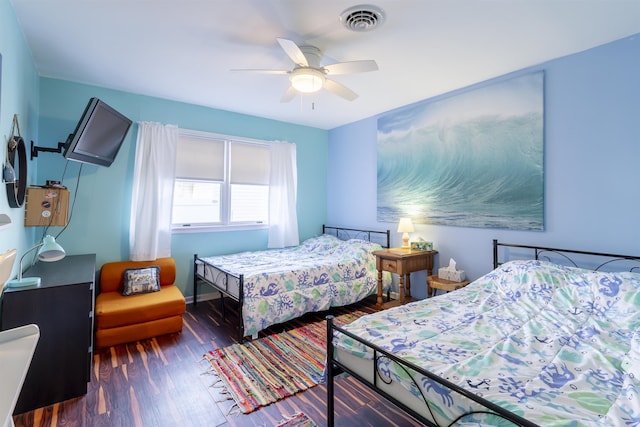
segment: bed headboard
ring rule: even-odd
[[[335,236],[342,240],[346,240],[354,238],[361,239],[380,244],[384,248],[390,248],[390,230],[383,231],[371,230],[366,230],[349,228],[329,226],[323,224],[323,234],[330,234]]]
[[[493,243],[493,249],[494,269],[506,261],[514,259],[540,259],[561,264],[590,269],[596,271],[602,270],[625,271],[631,271],[640,272],[640,256],[614,254],[555,248],[537,246],[503,243],[494,238]]]

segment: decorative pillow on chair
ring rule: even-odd
[[[124,274],[124,285],[122,295],[127,296],[132,295],[160,291],[160,283],[159,279],[160,269],[158,266],[150,266],[151,267],[125,269]]]

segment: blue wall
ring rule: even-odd
[[[531,232],[422,225],[411,235],[433,241],[440,254],[436,264],[445,265],[452,256],[471,278],[476,278],[491,268],[491,239],[579,248],[587,250],[640,254],[640,193],[640,36],[635,36],[512,74],[515,75],[545,69],[545,232]],[[19,114],[24,139],[35,141],[37,145],[52,147],[71,133],[90,96],[100,97],[136,121],[148,120],[176,124],[180,127],[255,138],[288,140],[297,144],[299,176],[298,214],[301,239],[316,234],[322,223],[393,230],[393,245],[400,245],[400,235],[394,231],[397,224],[380,224],[376,219],[376,116],[329,131],[325,131],[238,114],[46,78],[38,78],[30,53],[8,0],[0,0],[0,52],[3,56],[0,113],[0,134],[9,135],[13,113]],[[128,258],[128,222],[136,128],[134,125],[116,162],[109,169],[84,165],[71,221],[59,240],[71,254],[97,252],[98,263]],[[266,246],[266,231],[253,231],[174,235],[172,251],[179,264],[178,278],[186,294],[191,296],[191,259],[194,253],[215,254],[247,249],[260,249]],[[11,216],[14,225],[0,231],[0,252],[16,247],[20,255],[42,235],[41,227],[23,227],[24,209],[10,209],[5,196],[0,196],[0,212]],[[47,179],[60,179],[65,169],[65,160],[59,154],[41,153],[39,158],[29,163],[29,184],[41,184]],[[79,164],[69,162],[63,182],[75,193]],[[424,297],[424,273],[413,274],[413,294]],[[48,231],[56,235],[62,229],[58,227]]]
[[[319,233],[326,217],[326,187],[328,131],[223,111],[47,78],[39,78],[29,50],[9,0],[0,0],[0,53],[3,57],[0,114],[0,134],[9,136],[13,114],[19,115],[23,135],[27,142],[34,140],[37,146],[54,147],[72,132],[90,97],[99,97],[135,121],[153,121],[175,124],[183,128],[268,140],[285,140],[297,144],[299,233],[302,240]],[[137,125],[133,126],[113,166],[107,168],[84,165],[77,185],[80,163],[66,162],[60,154],[41,152],[37,158],[29,162],[29,185],[43,184],[48,179],[64,180],[72,195],[72,213],[68,228],[54,227],[46,231],[41,227],[27,227],[23,226],[25,209],[10,209],[2,186],[0,213],[10,215],[12,226],[0,230],[0,253],[16,247],[19,257],[45,233],[56,235],[61,232],[58,240],[69,254],[96,253],[98,268],[105,262],[128,258],[129,215]],[[187,296],[191,295],[191,275],[193,254],[212,255],[248,249],[265,249],[267,242],[267,231],[263,230],[174,235],[171,252],[178,264],[178,282]],[[18,266],[15,262],[13,276],[17,274]],[[0,153],[4,164],[4,147]]]
[[[239,114],[52,79],[42,78],[40,82],[40,112],[38,145],[52,147],[72,132],[90,97],[98,97],[135,121],[153,121],[175,124],[182,128],[268,140],[285,140],[297,144],[299,233],[302,239],[319,233],[326,216],[326,182],[328,138],[328,131]],[[98,268],[105,262],[129,258],[129,216],[137,126],[134,124],[115,162],[108,168],[83,164],[75,203],[69,225],[58,240],[70,254],[96,253]],[[174,234],[172,241],[172,254],[178,265],[178,282],[186,296],[192,295],[191,280],[193,254],[212,255],[252,249],[265,249],[267,244],[267,231],[263,230],[206,233]],[[61,180],[64,172],[64,183],[74,195],[80,163],[65,161],[61,154],[40,153],[37,162],[37,182],[42,185],[48,179]],[[62,228],[54,226],[48,234],[57,234]]]
[[[523,232],[495,229],[480,229],[417,224],[412,237],[422,236],[425,240],[432,241],[439,252],[435,265],[444,267],[452,256],[473,280],[492,268],[491,241],[495,238],[513,243],[534,243],[565,248],[640,255],[640,34],[632,37],[517,72],[505,78],[540,70],[545,70],[545,232]],[[392,245],[400,246],[401,235],[395,232],[398,223],[378,223],[376,219],[376,151],[377,116],[331,130],[329,134],[329,152],[328,189],[340,188],[340,191],[329,191],[327,203],[327,222],[346,225],[375,227],[392,230]],[[412,293],[417,297],[425,297],[425,273],[412,274]]]
[[[4,166],[6,159],[6,143],[11,131],[12,118],[14,114],[18,115],[22,135],[28,144],[31,138],[37,138],[37,126],[39,102],[39,79],[29,50],[12,8],[8,0],[0,0],[0,53],[2,57],[2,65],[0,95],[0,133],[2,144],[0,144],[0,164]],[[24,208],[10,208],[7,200],[4,182],[2,181],[0,191],[0,214],[9,215],[13,225],[0,230],[0,254],[14,248],[17,249],[17,258],[14,264],[13,276],[17,275],[19,258],[33,243],[33,232],[23,226],[24,216]],[[30,183],[35,175],[35,170],[32,163],[28,163],[29,178]]]

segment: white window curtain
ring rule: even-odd
[[[271,159],[269,190],[269,215],[268,248],[279,248],[298,245],[299,241],[297,214],[296,206],[297,192],[296,145],[286,142],[275,142],[270,145]]]
[[[179,130],[177,126],[150,122],[139,122],[137,136],[130,222],[130,256],[133,261],[154,260],[158,258],[171,256],[171,223],[172,201],[174,185],[175,161]]]

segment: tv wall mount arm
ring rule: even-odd
[[[58,144],[57,148],[43,147],[39,147],[34,145],[34,141],[31,141],[30,152],[31,160],[32,160],[36,157],[38,157],[38,152],[42,151],[43,152],[63,153],[62,152],[66,145],[66,142],[58,142]]]

